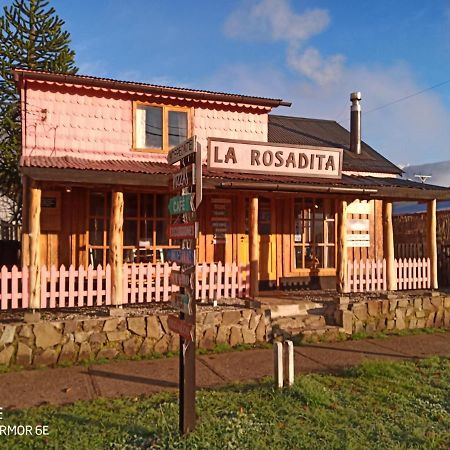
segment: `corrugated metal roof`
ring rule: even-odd
[[[385,158],[364,142],[361,143],[361,154],[357,155],[349,151],[350,139],[350,132],[334,121],[275,115],[270,114],[268,122],[268,142],[288,144],[305,145],[329,147],[336,147],[344,149],[343,170],[382,173],[402,174],[402,172],[399,168]]]
[[[92,159],[69,156],[63,156],[51,157],[38,155],[36,156],[30,156],[22,157],[21,162],[22,167],[50,168],[61,169],[91,170],[98,171],[125,172],[134,173],[157,174],[169,174],[174,172],[175,168],[165,163],[150,161],[137,161],[117,159]]]
[[[20,83],[20,79],[24,77],[28,79],[32,79],[44,81],[66,83],[107,87],[111,89],[118,89],[138,91],[144,92],[148,90],[157,91],[162,94],[173,95],[182,94],[193,97],[207,100],[212,99],[219,101],[232,101],[236,103],[256,104],[269,107],[284,106],[290,106],[292,103],[280,99],[221,92],[180,87],[176,87],[139,82],[135,82],[99,77],[74,74],[68,74],[40,71],[25,69],[15,69],[16,81]]]

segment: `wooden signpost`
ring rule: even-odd
[[[202,176],[201,149],[194,136],[168,152],[168,164],[180,163],[180,170],[173,175],[172,189],[179,194],[171,198],[168,205],[169,214],[177,221],[169,226],[169,238],[181,241],[181,249],[171,249],[165,252],[166,260],[180,264],[180,271],[172,271],[170,278],[171,283],[180,286],[180,293],[172,293],[172,301],[180,311],[178,317],[171,315],[168,319],[169,328],[180,335],[180,392],[179,423],[180,433],[186,434],[194,430],[196,421],[195,402],[196,389],[195,382],[195,352],[196,288],[196,251],[198,232],[198,223],[196,219],[196,210],[202,201]]]

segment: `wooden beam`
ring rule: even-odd
[[[348,288],[347,283],[348,261],[347,236],[347,202],[343,199],[338,202],[338,244],[337,251],[338,255],[337,260],[337,291],[341,293],[346,292]]]
[[[397,289],[397,277],[395,264],[394,243],[393,231],[392,212],[392,201],[383,201],[383,242],[384,258],[386,259],[387,285],[387,289],[391,291]]]
[[[109,262],[111,269],[111,301],[113,305],[121,305],[123,302],[123,225],[124,199],[123,192],[117,189],[112,192],[111,214],[110,225],[110,235],[109,258]]]
[[[249,238],[250,244],[249,249],[250,271],[250,298],[256,298],[259,294],[259,256],[258,221],[258,197],[251,197],[249,207],[250,208],[249,215]]]
[[[431,268],[430,272],[431,282],[431,289],[438,289],[437,262],[437,248],[436,225],[436,200],[431,200],[427,202],[427,238],[428,256],[430,259]]]
[[[29,238],[29,298],[29,305],[33,310],[40,308],[40,293],[41,289],[40,270],[41,265],[40,236],[40,225],[41,203],[41,188],[33,181],[30,186],[29,201],[29,229],[30,233]]]
[[[29,228],[29,210],[30,206],[29,201],[29,181],[28,177],[23,175],[22,178],[22,220],[21,243],[21,261],[22,267],[26,266],[29,267],[30,263],[30,251]]]

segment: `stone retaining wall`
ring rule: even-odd
[[[6,366],[13,365],[28,367],[50,366],[56,364],[68,364],[85,360],[111,359],[121,356],[125,357],[142,356],[179,350],[179,336],[170,331],[167,324],[168,315],[148,315],[139,317],[125,317],[81,318],[63,321],[42,321],[32,324],[22,323],[0,324],[0,365]],[[271,334],[270,321],[265,315],[249,309],[233,310],[203,312],[197,313],[197,346],[208,349],[218,344],[226,344],[233,346],[243,343],[252,344],[268,340]]]
[[[349,298],[341,297],[338,314],[340,323],[348,334],[361,332],[372,333],[376,331],[413,329],[418,328],[438,328],[450,326],[450,295],[434,292],[420,296],[416,295],[412,296],[392,294],[388,294],[385,299],[374,299],[353,303],[349,303]]]

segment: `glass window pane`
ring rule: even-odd
[[[89,244],[92,245],[103,245],[103,241],[104,223],[103,219],[93,218],[92,217],[89,221]]]
[[[140,221],[140,236],[139,240],[144,241],[149,241],[151,245],[152,244],[153,238],[153,220],[152,219],[145,219]]]
[[[334,243],[335,234],[334,225],[334,221],[328,221],[326,222],[327,232],[327,238],[328,236],[327,242],[330,243]]]
[[[89,264],[92,264],[96,268],[99,264],[103,266],[103,260],[104,250],[102,249],[91,249],[93,248],[89,249]]]
[[[167,245],[168,243],[167,233],[166,226],[167,228],[167,223],[168,222],[159,220],[157,221],[156,222],[156,244],[159,245]]]
[[[133,193],[125,193],[124,196],[124,217],[137,217],[138,213],[138,203],[137,194]]]
[[[105,197],[104,193],[100,192],[91,192],[90,197],[90,215],[93,216],[99,216],[103,217],[104,213],[104,203]]]
[[[164,194],[157,194],[156,197],[156,217],[161,218],[165,217],[167,216],[168,206],[168,196]]]
[[[321,220],[315,220],[315,243],[323,243],[324,241],[324,236],[323,232],[324,222]]]
[[[333,246],[328,246],[324,248],[324,262],[323,267],[330,268],[334,268],[335,266],[335,247]]]
[[[187,112],[169,111],[168,115],[168,119],[169,147],[175,146],[181,143],[187,139]]]
[[[141,216],[145,216],[145,217],[149,218],[153,217],[154,213],[154,195],[150,194],[143,194],[141,197]]]
[[[298,269],[303,268],[303,260],[302,262],[303,249],[301,246],[297,246],[296,248],[295,246],[295,268]]]
[[[137,239],[137,221],[135,220],[125,220],[124,222],[123,237],[123,245],[126,246],[135,246],[138,244]]]
[[[145,135],[145,144],[147,148],[162,149],[163,145],[163,139],[162,135],[163,125],[163,113],[162,108],[154,107],[145,107],[146,112]]]

